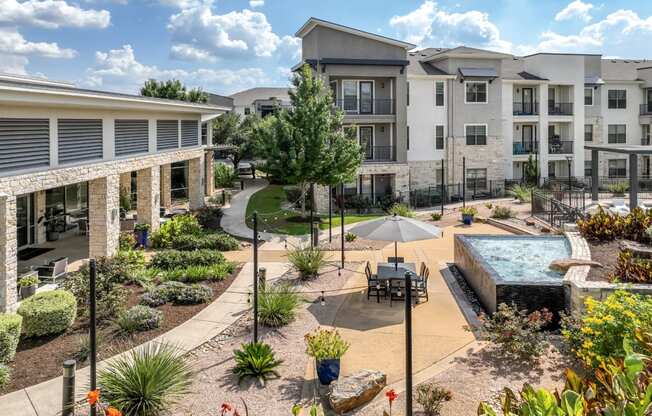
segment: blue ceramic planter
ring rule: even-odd
[[[137,232],[137,241],[139,245],[143,247],[147,247],[148,237],[148,230],[141,230]]]
[[[464,214],[463,213],[462,218],[464,225],[471,225],[473,222],[474,216],[472,215]]]
[[[340,368],[340,359],[328,359],[324,360],[318,361],[317,366],[317,373],[319,380],[322,385],[328,385],[339,378]]]

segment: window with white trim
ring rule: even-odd
[[[438,150],[443,150],[444,148],[444,126],[442,125],[436,125],[435,128],[435,149]]]
[[[622,124],[615,125],[608,125],[608,144],[622,144],[626,143],[626,125]]]
[[[593,125],[591,124],[585,124],[584,135],[585,142],[586,141],[593,141]]]
[[[626,90],[608,90],[608,109],[626,109]]]
[[[627,177],[626,166],[626,159],[612,159],[608,161],[608,177]]]
[[[485,81],[465,81],[465,103],[488,103],[488,83]]]
[[[592,106],[593,104],[593,88],[584,88],[584,105],[587,106]]]
[[[435,84],[435,106],[438,107],[443,107],[444,105],[444,82],[442,81],[436,81]]]
[[[343,90],[343,111],[358,111],[358,86],[357,81],[353,80],[342,80]]]
[[[483,124],[479,124],[477,125],[466,125],[465,129],[466,145],[487,145],[487,126]]]

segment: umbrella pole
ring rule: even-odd
[[[394,255],[395,261],[395,270],[397,270],[398,261],[397,252],[397,241],[395,241],[395,257]]]

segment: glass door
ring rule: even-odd
[[[360,95],[360,114],[373,114],[373,82],[367,81],[362,81],[359,83]]]
[[[647,112],[652,111],[652,88],[648,88],[647,91]]]
[[[33,206],[34,198],[32,193],[28,195],[24,195],[17,197],[16,203],[17,205],[17,240],[18,249],[24,248],[34,243],[34,217]]]
[[[534,143],[533,126],[531,125],[523,125],[522,128],[522,142],[525,149],[529,152],[531,152],[534,148]]]
[[[365,159],[369,160],[373,158],[373,126],[359,126],[359,134],[360,146],[364,149],[365,153]]]
[[[532,88],[522,88],[522,92],[523,112],[525,114],[532,114],[534,113],[534,109],[533,90]]]
[[[343,88],[343,108],[344,112],[358,112],[358,97],[357,82],[353,80],[345,80],[342,82]]]

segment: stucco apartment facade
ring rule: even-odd
[[[233,112],[242,116],[246,116],[250,114],[255,114],[262,118],[273,113],[279,108],[285,108],[290,107],[289,88],[267,87],[257,87],[235,93],[228,97],[232,99],[233,105]]]
[[[208,104],[198,104],[79,89],[69,84],[9,76],[0,76],[0,311],[14,310],[17,302],[16,282],[22,272],[18,253],[26,248],[37,247],[49,240],[47,224],[55,217],[61,229],[56,233],[64,245],[67,235],[84,236],[90,258],[116,254],[120,229],[120,191],[130,194],[129,188],[136,187],[137,220],[157,230],[160,220],[160,207],[170,208],[173,192],[172,183],[178,169],[185,178],[184,196],[188,199],[190,208],[202,207],[205,195],[213,191],[212,167],[211,128],[208,121],[231,109]]]

